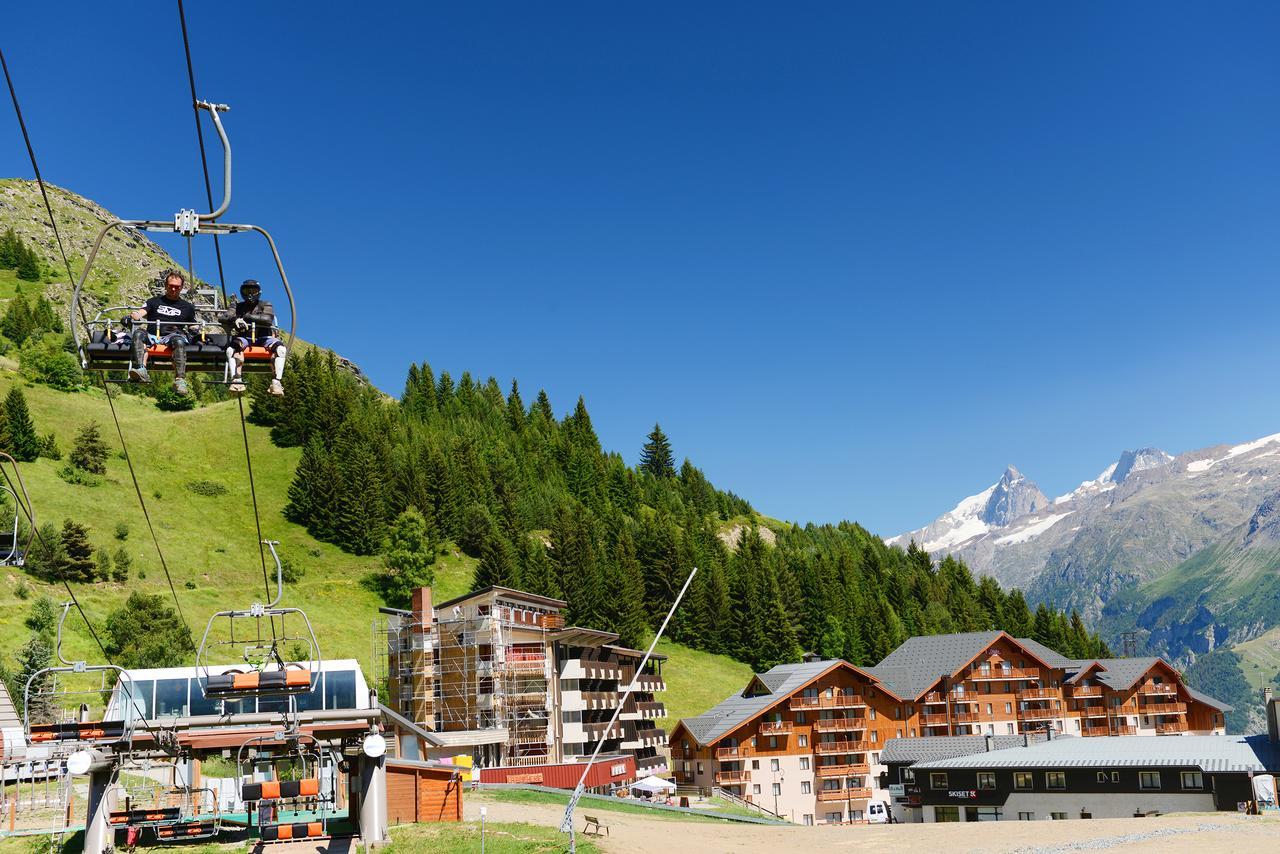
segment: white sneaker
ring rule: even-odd
[[[284,390],[280,380],[274,378],[271,382],[268,390],[270,394],[277,396],[284,396]]]
[[[173,386],[176,392],[184,396],[189,394],[188,384],[184,378],[179,378],[174,381]]]
[[[244,394],[246,390],[246,387],[241,377],[237,376],[232,379],[228,387],[229,394],[236,396]]]

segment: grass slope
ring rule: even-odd
[[[727,657],[693,649],[664,639],[659,644],[656,651],[669,656],[663,667],[663,674],[668,690],[658,697],[666,707],[667,717],[657,721],[657,725],[669,733],[679,719],[701,714],[730,695],[741,692],[753,675],[750,666]]]

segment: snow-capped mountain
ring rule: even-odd
[[[887,541],[904,547],[912,539],[937,556],[950,553],[962,558],[977,572],[993,575],[1004,585],[1023,587],[1031,597],[1055,601],[1060,606],[1073,606],[1096,618],[1114,593],[1165,573],[1249,518],[1280,485],[1280,434],[1232,446],[1217,446],[1174,456],[1157,448],[1126,450],[1097,476],[1049,502],[1034,484],[1010,466],[997,484],[966,500],[930,524]],[[1002,506],[995,496],[1003,491],[1010,498]]]

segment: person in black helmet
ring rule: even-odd
[[[280,396],[284,394],[282,379],[287,349],[282,340],[275,336],[276,317],[271,303],[260,299],[261,285],[255,280],[247,278],[240,287],[241,300],[224,312],[218,319],[231,335],[227,346],[228,372],[231,378],[228,390],[233,395],[244,394],[245,388],[242,376],[245,350],[251,345],[265,348],[271,352],[274,374],[268,390],[271,394]]]

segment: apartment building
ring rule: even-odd
[[[669,739],[673,764],[679,783],[710,788],[715,785],[800,824],[860,822],[869,800],[890,801],[880,782],[885,771],[880,754],[889,739],[949,735],[1014,735],[1046,731],[1079,736],[1199,733],[1223,734],[1226,705],[1186,687],[1176,669],[1156,658],[1073,661],[1035,642],[995,631],[911,638],[874,667],[857,667],[847,662],[808,659],[754,676],[745,689],[702,715],[680,721]]]
[[[375,664],[386,684],[386,705],[445,743],[472,754],[476,767],[553,765],[589,756],[601,742],[601,756],[631,755],[641,776],[667,771],[663,750],[667,734],[654,721],[666,713],[656,694],[666,689],[660,672],[666,657],[655,654],[636,677],[644,653],[617,645],[616,633],[564,625],[565,601],[502,587],[490,587],[434,605],[429,587],[416,590],[409,610],[381,609],[385,620],[374,629],[386,652]],[[637,684],[612,726],[610,722],[634,676]]]

